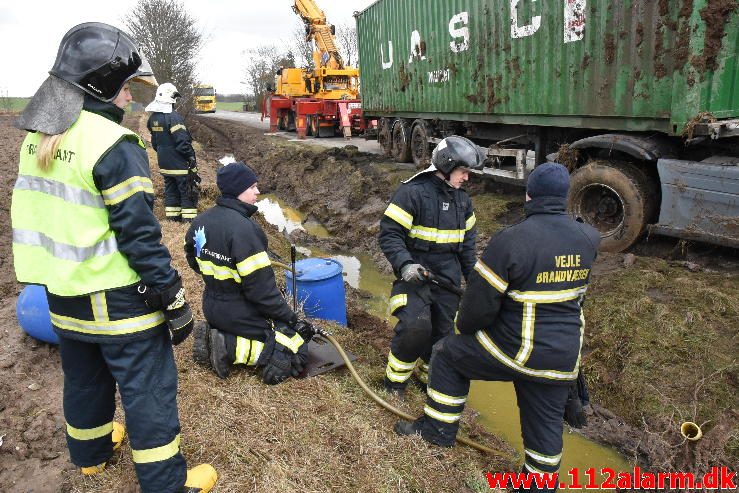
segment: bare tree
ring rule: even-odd
[[[294,45],[293,49],[296,55],[296,61],[298,65],[304,68],[308,71],[314,71],[314,66],[313,53],[314,49],[313,42],[306,37],[305,26],[301,21],[300,24],[296,24],[293,31]]]
[[[356,26],[351,24],[336,25],[336,43],[340,53],[346,65],[359,67],[358,46]]]
[[[258,103],[260,104],[266,92],[274,89],[275,77],[279,69],[295,67],[295,57],[292,51],[285,52],[273,45],[263,45],[246,51],[247,59],[244,81],[250,88]]]
[[[179,109],[186,114],[192,109],[192,86],[198,82],[195,74],[196,58],[203,44],[203,35],[196,25],[196,20],[186,11],[183,3],[178,0],[139,0],[132,12],[124,18],[124,22],[146,56],[159,83],[173,82],[182,95]],[[147,99],[153,98],[153,91]]]

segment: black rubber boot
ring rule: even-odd
[[[193,332],[193,359],[197,364],[206,368],[211,368],[210,356],[209,325],[205,322],[196,322]]]
[[[395,433],[401,436],[421,435],[422,422],[423,416],[414,421],[401,420],[397,421],[394,427]]]
[[[427,384],[421,381],[421,379],[414,373],[410,380],[411,380],[414,386],[420,390],[423,394],[427,394]]]
[[[234,355],[230,355],[227,349],[225,335],[220,331],[211,327],[208,331],[208,335],[210,355],[210,363],[214,371],[219,377],[223,379],[227,378],[230,373],[231,366],[234,360]]]
[[[419,435],[427,442],[440,447],[449,448],[453,446],[454,440],[452,439],[451,443],[445,443],[438,441],[429,439],[428,437],[424,435],[423,431],[425,416],[422,416],[412,422],[405,420],[400,420],[394,425],[394,430],[398,435],[403,436]]]
[[[401,384],[390,381],[386,376],[383,381],[383,385],[386,391],[390,394],[404,401],[405,395],[406,384]]]

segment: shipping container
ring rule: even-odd
[[[360,61],[362,102],[365,119],[380,119],[379,141],[397,160],[414,160],[420,166],[428,162],[432,146],[449,133],[466,135],[488,150],[490,161],[485,174],[523,184],[532,167],[549,159],[557,159],[573,169],[573,183],[586,188],[572,192],[569,205],[602,231],[605,249],[620,250],[629,246],[656,220],[663,233],[677,235],[694,224],[667,227],[669,213],[659,219],[661,187],[658,159],[670,157],[696,163],[718,155],[735,156],[739,150],[739,2],[732,0],[379,0],[356,15]],[[692,237],[738,246],[737,232],[730,234],[701,220]],[[636,198],[613,184],[615,180],[641,191]],[[728,212],[739,214],[739,204],[736,195],[728,199]],[[725,173],[712,182],[723,193],[722,185],[735,174]]]

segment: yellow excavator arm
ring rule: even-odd
[[[336,46],[334,35],[334,27],[328,24],[324,13],[316,4],[313,0],[295,0],[293,9],[302,19],[305,24],[306,30],[306,40],[314,41],[318,51],[314,51],[314,61],[316,67],[326,67],[332,69],[343,69],[344,65],[343,60]]]

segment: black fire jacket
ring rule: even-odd
[[[152,146],[157,153],[158,163],[161,173],[165,175],[186,175],[189,161],[196,156],[192,146],[192,137],[187,129],[181,116],[173,110],[171,113],[162,113],[158,112],[152,113],[147,122],[147,127],[151,133],[151,140]]]
[[[400,269],[408,263],[418,263],[457,285],[461,284],[461,275],[468,277],[475,263],[476,220],[470,198],[463,189],[455,189],[433,173],[422,173],[403,183],[395,193],[380,222],[379,245],[390,262],[397,277],[400,277]]]
[[[217,329],[242,337],[264,341],[266,329],[270,328],[269,320],[281,321],[292,325],[297,320],[297,316],[285,301],[277,287],[274,274],[268,254],[268,244],[266,236],[258,224],[249,218],[258,210],[255,206],[230,198],[219,197],[215,206],[196,217],[187,232],[185,239],[185,250],[187,261],[192,268],[203,276],[205,287],[203,298],[203,309],[206,320]]]
[[[501,231],[492,238],[470,276],[466,291],[462,299],[457,321],[457,330],[463,334],[472,334],[496,363],[519,374],[524,378],[547,383],[566,384],[577,377],[584,327],[582,305],[600,240],[599,233],[592,227],[566,215],[564,198],[542,197],[525,203],[526,219]]]

